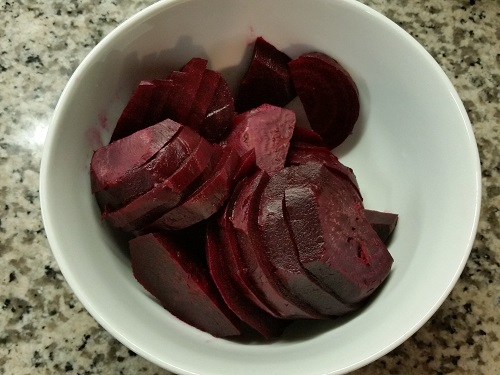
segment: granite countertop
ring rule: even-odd
[[[48,245],[41,217],[38,186],[40,161],[45,136],[56,102],[72,72],[95,44],[125,19],[155,1],[108,0],[52,1],[31,0],[27,1],[4,1],[1,6],[0,21],[4,26],[0,32],[0,260],[0,277],[2,285],[0,292],[0,374],[168,374],[122,345],[95,322],[72,293],[61,274]],[[363,0],[399,24],[416,38],[437,60],[458,90],[472,121],[482,161],[483,199],[479,229],[470,258],[455,288],[439,310],[416,334],[390,353],[355,374],[495,374],[500,372],[500,327],[500,150],[500,2],[496,0],[456,0],[452,1],[408,0]]]

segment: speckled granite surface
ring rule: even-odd
[[[41,220],[38,186],[39,168],[44,138],[56,101],[73,70],[97,42],[120,22],[150,4],[153,0],[116,2],[109,0],[54,1],[27,0],[1,2],[0,59],[0,278],[0,374],[169,374],[124,347],[97,325],[68,288],[49,249]],[[479,146],[483,178],[483,203],[479,231],[469,261],[455,289],[430,321],[411,338],[395,350],[355,374],[500,374],[500,125],[500,2],[496,0],[455,0],[451,1],[399,0],[363,0],[398,23],[424,45],[439,62],[456,87],[470,115]]]

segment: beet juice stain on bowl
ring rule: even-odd
[[[292,59],[260,36],[254,41],[252,58],[237,90],[235,101],[223,77],[207,67],[207,60],[193,56],[183,67],[168,74],[166,78],[140,82],[118,120],[109,145],[98,149],[92,157],[91,168],[92,189],[105,220],[113,226],[135,237],[130,243],[132,269],[137,280],[170,312],[181,320],[217,337],[241,336],[243,327],[252,327],[268,339],[283,332],[283,327],[298,319],[330,319],[353,312],[366,304],[369,297],[389,274],[393,258],[365,215],[360,191],[353,170],[343,165],[329,150],[345,141],[359,116],[359,102],[356,85],[346,70],[336,61],[322,53],[308,53]],[[223,277],[215,246],[224,246],[220,239],[233,236],[233,256],[239,268],[229,279]],[[301,128],[293,111],[283,108],[298,94],[313,130]],[[200,264],[190,257],[193,231],[203,239],[196,247],[202,258],[213,257]],[[230,198],[232,202],[227,225],[220,227],[214,226]],[[253,152],[255,164],[244,174],[236,175],[249,152]],[[175,144],[185,148],[192,138],[194,144],[180,154]],[[256,311],[269,322],[255,323]],[[383,228],[392,233],[395,224]],[[328,185],[336,186],[336,193],[329,189]],[[167,280],[169,274],[181,276]],[[193,310],[188,300],[199,308]]]
[[[465,109],[441,69],[423,48],[396,25],[364,5],[354,1],[242,0],[185,1],[162,0],[117,28],[84,60],[62,95],[47,137],[41,171],[41,202],[47,236],[62,272],[84,306],[105,329],[136,353],[177,374],[232,374],[237,367],[242,374],[340,374],[359,368],[393,349],[417,330],[435,312],[453,286],[466,261],[477,224],[480,190],[477,152]],[[103,109],[113,122],[121,115],[113,100],[127,96],[140,78],[151,79],[152,63],[158,73],[154,78],[166,79],[165,66],[181,69],[191,57],[202,56],[210,63],[209,70],[225,72],[231,87],[236,87],[235,77],[243,77],[247,66],[241,66],[242,56],[250,56],[247,43],[248,25],[294,59],[315,50],[335,58],[355,79],[362,100],[362,130],[356,125],[347,143],[355,139],[355,147],[340,146],[342,166],[316,137],[294,129],[284,169],[305,162],[320,163],[338,178],[346,178],[346,189],[363,194],[363,205],[370,210],[396,212],[401,218],[389,245],[395,263],[390,275],[371,297],[368,306],[335,320],[301,320],[287,326],[282,336],[276,301],[263,298],[272,291],[237,268],[225,276],[238,279],[238,284],[230,279],[214,285],[248,323],[264,336],[280,338],[266,341],[219,339],[183,322],[164,309],[134,278],[130,263],[113,231],[100,220],[99,209],[91,192],[87,166],[93,151],[85,135]],[[203,172],[189,184],[194,169],[186,168],[165,180],[166,200],[172,193],[189,208],[189,221],[200,216],[191,202],[212,201],[211,189],[199,189],[217,169],[217,180],[230,181],[231,166],[217,167],[217,146],[210,146],[210,160],[203,169],[198,157],[185,164]],[[265,255],[267,241],[256,240],[250,250],[263,275],[270,277],[275,295],[292,296],[283,274],[275,281]],[[224,234],[209,228],[210,239],[195,243],[230,243],[236,262],[243,262],[237,237],[228,235],[234,222],[220,218],[215,228],[225,226]],[[238,226],[248,229],[259,197],[246,188],[238,207]],[[252,152],[245,154],[234,179],[248,181],[255,173]],[[307,195],[311,204],[323,203],[321,190]],[[250,320],[252,310],[266,317],[266,326]],[[205,306],[227,311],[218,301],[206,297]],[[126,64],[119,56],[136,56],[140,64]],[[189,238],[205,238],[201,230],[192,231]],[[172,261],[181,273],[189,263]],[[198,278],[197,295],[208,294]],[[297,307],[307,310],[300,298],[293,295]],[[178,48],[180,39],[187,37],[193,42]],[[179,186],[190,186],[185,196],[179,196]],[[459,154],[463,164],[458,171],[454,165]],[[158,51],[179,51],[174,57]],[[290,211],[297,204],[288,198]],[[296,235],[283,238],[299,242]],[[366,253],[360,251],[358,259],[364,260]],[[152,212],[144,222],[159,214]],[[233,189],[231,197],[238,199]]]

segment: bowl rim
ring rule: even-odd
[[[73,89],[87,65],[117,37],[123,30],[140,23],[152,16],[161,9],[179,4],[187,0],[161,0],[139,11],[121,23],[102,39],[84,58],[71,76],[60,96],[54,111],[48,130],[42,153],[39,184],[42,219],[50,248],[66,281],[85,308],[95,320],[125,346],[133,350],[149,361],[163,368],[183,374],[193,374],[192,372],[174,366],[159,359],[129,340],[125,334],[114,327],[95,308],[88,297],[78,288],[78,282],[73,276],[63,254],[64,250],[60,248],[57,238],[57,230],[53,226],[50,217],[50,208],[48,204],[48,193],[46,189],[50,167],[48,161],[52,146],[57,141],[56,132],[61,122],[61,109],[66,105],[67,95]],[[343,3],[376,18],[379,22],[383,22],[403,37],[427,59],[432,62],[445,83],[459,110],[466,129],[468,142],[472,148],[470,153],[476,166],[475,171],[475,178],[474,215],[471,222],[469,239],[462,260],[453,277],[449,282],[447,289],[443,291],[442,296],[435,303],[428,313],[390,345],[382,348],[371,356],[342,371],[354,371],[376,360],[394,349],[408,339],[430,319],[450,294],[464,269],[472,248],[478,228],[482,195],[481,166],[477,144],[471,123],[464,106],[455,88],[446,74],[438,63],[420,43],[400,26],[381,13],[366,5],[355,0],[324,0],[322,1]]]

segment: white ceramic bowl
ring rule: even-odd
[[[427,321],[451,291],[467,260],[476,230],[480,203],[480,170],[477,148],[469,120],[459,97],[440,67],[420,45],[399,27],[378,13],[353,0],[162,0],[128,20],[103,40],[86,58],[71,78],[58,103],[46,142],[41,169],[41,203],[46,232],[54,254],[66,279],[82,303],[101,325],[129,348],[162,367],[181,374],[288,374],[336,374],[348,372],[367,364],[399,345]],[[240,342],[214,338],[177,320],[152,299],[133,278],[123,245],[101,221],[89,186],[89,162],[94,149],[109,140],[113,125],[135,86],[141,78],[160,77],[195,56],[208,57],[212,69],[221,70],[232,85],[241,76],[250,53],[247,45],[259,34],[293,57],[312,50],[322,51],[336,58],[352,73],[360,92],[362,113],[354,133],[338,151],[342,160],[356,171],[367,208],[392,211],[400,214],[400,221],[389,248],[395,260],[391,275],[372,303],[354,316],[330,322],[302,323],[293,325],[281,339],[270,343]]]

